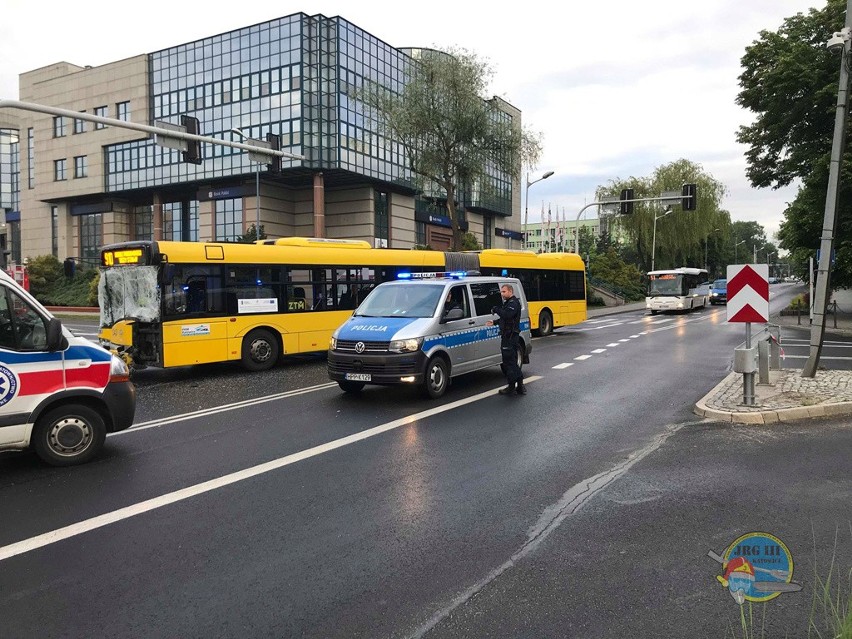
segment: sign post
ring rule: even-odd
[[[754,380],[754,359],[751,350],[751,322],[767,323],[769,318],[769,303],[768,264],[728,265],[727,270],[727,310],[728,322],[746,323],[745,349],[742,362],[735,353],[735,368],[743,373],[743,403],[751,407],[755,403]]]

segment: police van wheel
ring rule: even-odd
[[[338,382],[339,387],[346,393],[359,393],[365,387],[365,383],[361,382],[357,382],[343,380]]]
[[[540,336],[547,336],[553,333],[553,318],[550,312],[544,309],[539,316],[539,325],[538,332]]]
[[[88,462],[99,452],[105,442],[106,428],[102,418],[94,409],[78,404],[71,404],[57,407],[40,417],[33,430],[32,446],[39,457],[47,463],[56,466],[68,466]]]
[[[243,340],[241,361],[244,367],[251,371],[262,371],[270,369],[274,366],[278,359],[279,353],[279,343],[269,331],[262,329],[258,329],[250,332]]]
[[[426,373],[424,383],[424,390],[428,397],[435,399],[440,398],[445,392],[448,386],[449,380],[448,367],[446,361],[440,357],[434,357],[429,363],[426,369]]]

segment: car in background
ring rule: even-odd
[[[710,301],[711,305],[722,304],[727,304],[727,279],[717,279],[712,284],[710,288]]]

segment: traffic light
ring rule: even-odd
[[[282,157],[278,155],[272,155],[270,163],[267,164],[269,170],[275,173],[280,173],[282,169]],[[266,140],[269,144],[271,149],[276,151],[280,150],[280,136],[277,134],[267,133]]]
[[[686,211],[692,211],[696,210],[697,202],[697,185],[693,183],[694,184],[683,184],[682,189],[682,209]]]
[[[182,161],[199,165],[202,163],[201,150],[201,145],[200,141],[194,140],[186,140],[187,146],[187,151],[182,151]],[[181,115],[181,125],[186,128],[186,133],[200,135],[199,131],[200,129],[199,120],[193,116]]]
[[[634,200],[634,189],[630,188],[621,190],[620,201],[620,212],[622,215],[631,214],[633,213],[633,202],[625,200]]]

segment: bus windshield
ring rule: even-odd
[[[376,287],[359,307],[354,315],[364,317],[401,317],[424,318],[432,317],[441,298],[444,290],[443,284],[425,285],[415,285],[404,283],[387,284]]]
[[[98,288],[98,301],[101,312],[101,326],[110,326],[116,322],[128,318],[132,318],[146,322],[160,321],[160,290],[157,279],[158,266],[122,266],[102,270]]]
[[[683,276],[679,274],[663,274],[665,275],[652,276],[649,288],[649,296],[680,296],[684,294],[683,287]]]

